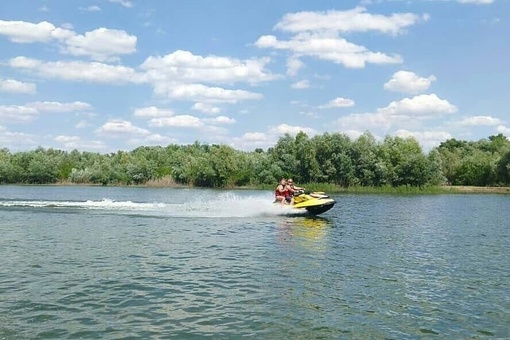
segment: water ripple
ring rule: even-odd
[[[509,336],[510,312],[509,263],[510,230],[506,227],[510,212],[496,208],[509,203],[506,196],[422,196],[418,197],[354,195],[337,197],[339,204],[323,218],[308,218],[300,216],[259,216],[247,218],[170,217],[149,219],[143,214],[69,214],[31,208],[0,210],[0,259],[0,339],[41,338],[183,338],[190,337],[237,338],[243,336],[262,338],[361,338],[505,338]]]

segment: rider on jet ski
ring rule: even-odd
[[[291,204],[292,202],[292,194],[286,180],[283,177],[280,182],[275,189],[275,202],[278,201],[282,203],[280,204]]]
[[[293,197],[296,192],[302,191],[305,189],[294,185],[293,179],[289,178],[288,180],[282,179],[278,185],[275,190],[275,199],[283,204],[293,204]]]
[[[292,178],[290,178],[286,181],[287,183],[287,191],[289,191],[292,195],[297,191],[301,191],[305,190],[305,189],[301,187],[295,186]]]

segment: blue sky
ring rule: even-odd
[[[216,1],[62,0],[19,0],[0,2],[0,146],[14,151],[46,147],[104,152],[133,149],[141,145],[187,144],[195,141],[227,144],[243,150],[271,147],[283,133],[294,134],[302,130],[310,136],[327,132],[342,132],[354,138],[367,130],[381,140],[387,135],[417,138],[426,151],[449,138],[476,140],[500,133],[510,136],[510,0],[383,0],[339,1],[301,0]]]

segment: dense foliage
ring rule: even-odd
[[[441,157],[443,173],[449,183],[454,185],[495,186],[506,185],[510,185],[510,142],[504,135],[500,134],[488,138],[477,141],[466,141],[451,139],[441,143],[437,149]]]
[[[180,184],[208,187],[225,187],[270,184],[276,183],[279,178],[292,176],[298,183],[331,183],[346,187],[353,186],[413,186],[417,187],[447,183],[463,185],[510,185],[510,142],[502,134],[475,142],[461,141],[453,139],[444,142],[437,148],[425,155],[416,139],[387,136],[383,142],[379,142],[368,132],[354,140],[343,134],[337,133],[318,135],[311,138],[302,132],[293,137],[286,134],[271,148],[266,151],[258,149],[252,152],[239,151],[225,145],[212,145],[202,144],[141,147],[129,152],[121,151],[109,154],[73,151],[69,152],[59,150],[39,148],[35,150],[13,153],[6,149],[0,149],[0,183],[20,183],[37,184],[63,182],[104,184],[142,184],[167,177]]]

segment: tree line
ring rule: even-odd
[[[310,138],[305,133],[301,132],[294,136],[287,134],[281,137],[275,145],[267,150],[257,149],[251,152],[241,151],[226,145],[212,145],[196,142],[190,145],[147,146],[139,147],[129,152],[121,151],[107,154],[39,148],[29,151],[11,152],[7,149],[0,149],[0,183],[47,184],[61,182],[88,184],[117,185],[143,184],[149,181],[169,178],[178,184],[215,188],[275,184],[282,177],[293,177],[297,183],[330,183],[345,187],[356,186],[411,186],[418,187],[445,184],[487,186],[501,186],[510,184],[510,141],[501,134],[477,141],[468,141],[449,139],[427,153],[423,151],[416,139],[388,136],[379,143],[369,131],[354,140],[341,133],[327,133]]]

